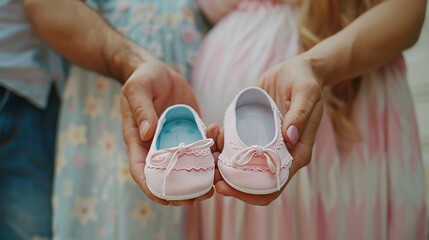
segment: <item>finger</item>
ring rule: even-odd
[[[218,169],[216,169],[215,172],[214,181],[214,185],[218,182],[223,180],[223,178]]]
[[[215,167],[215,169],[218,169],[218,165],[217,165],[220,153],[221,152],[214,152],[213,155]]]
[[[318,130],[323,113],[323,100],[320,100],[315,106],[309,120],[307,125],[304,130],[301,136],[299,144],[295,145],[296,147],[291,150],[291,154],[294,158],[290,171],[291,177],[301,168],[309,164],[311,160],[314,142],[315,142],[317,131]]]
[[[271,79],[276,79],[277,74],[281,68],[282,64],[280,63],[275,66],[271,68],[261,76],[257,82],[256,86],[263,89],[268,92],[269,88],[270,89],[269,85],[275,86],[275,84],[271,84],[269,83],[273,80]]]
[[[143,143],[139,136],[139,130],[128,102],[126,98],[121,95],[121,99],[120,103],[121,107],[122,123],[122,128],[124,140],[128,148],[130,161],[130,168],[136,168],[136,166],[144,167],[145,159],[147,155],[148,151],[143,145]],[[144,178],[137,177],[138,183],[143,182]]]
[[[221,152],[223,151],[224,145],[224,130],[222,129],[220,129],[219,132],[216,143],[218,151]]]
[[[216,143],[211,146],[211,151],[214,152],[218,152],[219,150],[217,148],[217,140],[219,135],[220,127],[219,125],[215,124],[210,124],[207,128],[206,134],[207,138],[212,138],[214,141]]]
[[[172,201],[168,202],[171,204],[169,205],[176,206],[188,206],[193,205],[195,201],[194,199],[189,199],[191,200],[182,200]]]
[[[301,89],[295,89],[292,94],[290,107],[284,118],[282,130],[285,134],[285,140],[290,144],[294,145],[299,141],[300,135],[304,130],[307,123],[315,105],[320,99],[320,88],[318,84],[312,85],[306,85]]]
[[[147,187],[145,178],[144,174],[145,160],[147,153],[147,149],[144,145],[139,136],[139,131],[137,125],[134,120],[133,115],[130,108],[127,100],[123,96],[121,99],[121,112],[122,116],[123,132],[124,140],[127,146],[130,160],[130,173],[134,180],[151,200],[163,205],[168,205],[168,201],[163,200],[158,198],[151,193]]]
[[[195,199],[198,201],[203,201],[210,198],[214,195],[214,188],[212,187],[210,191],[202,196],[201,196]]]
[[[139,129],[139,133],[140,137],[143,141],[147,141],[153,138],[156,128],[158,118],[153,102],[153,96],[151,86],[149,82],[151,80],[139,80],[140,81],[132,80],[128,80],[122,89],[122,95],[125,96],[128,101],[135,120]]]

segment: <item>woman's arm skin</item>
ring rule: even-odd
[[[144,174],[145,160],[150,144],[155,132],[159,115],[168,107],[174,104],[181,103],[189,105],[198,110],[198,105],[189,84],[176,72],[155,58],[146,53],[143,49],[117,32],[99,15],[83,2],[76,0],[25,0],[25,9],[34,33],[47,43],[55,50],[73,63],[80,66],[112,77],[124,84],[121,94],[121,109],[124,140],[128,147],[131,174],[142,189],[151,199],[161,204],[182,205],[192,204],[196,200],[201,200],[211,197],[213,190],[200,198],[183,201],[166,201],[158,198],[151,194],[147,187]]]
[[[425,17],[426,5],[426,0],[388,0],[379,4],[366,12],[344,29],[330,38],[326,39],[307,52],[303,54],[303,58],[309,62],[317,76],[323,85],[332,84],[358,76],[376,68],[393,58],[416,43],[419,37]]]

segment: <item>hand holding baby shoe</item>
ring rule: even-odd
[[[258,85],[269,93],[275,101],[281,112],[284,116],[282,129],[282,133],[290,151],[294,159],[294,163],[290,170],[291,177],[301,168],[309,164],[311,160],[313,146],[318,128],[322,117],[323,109],[323,103],[322,94],[323,82],[317,77],[310,64],[302,55],[300,55],[283,62],[267,71],[262,77]]]
[[[203,200],[212,196],[215,191],[211,190],[202,196],[195,199],[167,201],[152,194],[148,188],[144,174],[145,162],[149,149],[157,127],[158,117],[169,106],[180,103],[188,105],[198,111],[198,105],[190,86],[183,77],[166,65],[157,61],[153,61],[144,63],[138,67],[125,83],[121,93],[121,111],[123,122],[123,128],[124,140],[127,145],[130,158],[130,167],[131,175],[147,196],[156,202],[166,205],[190,205],[196,200]]]

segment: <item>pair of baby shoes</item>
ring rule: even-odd
[[[231,103],[225,113],[224,126],[225,139],[224,148],[217,162],[219,170],[224,180],[232,187],[242,192],[253,194],[267,194],[275,192],[281,189],[288,179],[292,158],[285,146],[281,132],[282,117],[274,101],[263,89],[252,87],[240,92]],[[215,164],[210,148],[215,142],[211,139],[207,139],[205,125],[195,111],[187,105],[174,105],[165,110],[159,120],[156,132],[146,160],[145,172],[146,180],[149,190],[157,197],[168,200],[183,200],[195,198],[203,195],[211,190],[213,183]]]

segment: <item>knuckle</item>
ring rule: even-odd
[[[141,106],[137,107],[134,111],[137,119],[139,123],[143,121],[144,119],[145,121],[145,108]]]
[[[311,161],[311,158],[307,158],[303,160],[305,161],[302,162],[301,168],[309,165]]]
[[[299,124],[303,124],[306,123],[306,122],[308,118],[308,114],[304,109],[298,108],[300,109],[296,109],[294,113],[294,117],[295,117]]]
[[[312,95],[315,100],[319,100],[321,97],[321,86],[319,84],[315,83],[314,83],[310,85],[309,86],[309,91],[311,91]]]
[[[297,166],[298,164],[297,168],[298,170],[304,167],[309,165],[311,161],[311,156],[304,158],[300,161],[296,163],[298,163]]]
[[[267,206],[273,201],[267,200],[266,200],[262,202],[261,201],[260,206]]]
[[[150,74],[140,74],[137,76],[131,76],[122,87],[122,92],[125,93],[129,93],[136,90],[136,88],[140,89],[144,88],[143,89],[148,87],[147,84],[149,82],[154,78],[149,75]]]
[[[136,166],[132,164],[129,164],[129,170],[131,175],[135,182],[138,182],[138,172]]]
[[[122,128],[122,134],[123,132],[122,137],[124,142],[127,147],[129,146],[129,143],[128,130],[124,125]]]
[[[123,86],[121,90],[121,94],[124,96],[128,96],[126,95],[131,91],[133,83],[132,85],[131,81],[127,81]]]

